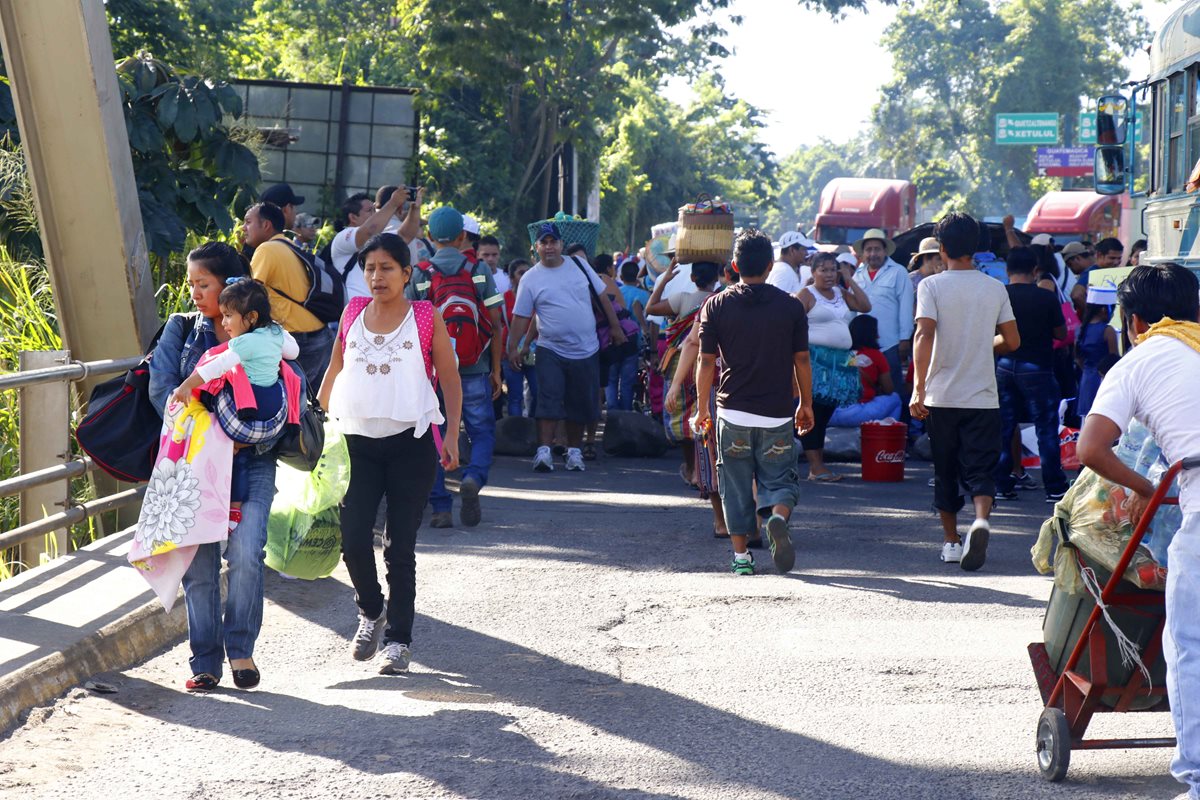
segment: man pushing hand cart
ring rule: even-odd
[[[1125,333],[1134,347],[1105,377],[1081,432],[1077,449],[1080,462],[1100,476],[1132,491],[1125,507],[1131,520],[1141,520],[1116,569],[1047,702],[1039,732],[1039,761],[1047,778],[1058,780],[1066,772],[1066,758],[1055,759],[1055,747],[1068,753],[1072,743],[1084,748],[1161,746],[1170,740],[1083,741],[1082,733],[1101,699],[1094,684],[1105,682],[1101,649],[1092,650],[1091,676],[1089,680],[1072,671],[1086,649],[1102,647],[1090,633],[1108,601],[1121,606],[1132,598],[1118,584],[1134,551],[1175,474],[1180,476],[1179,506],[1183,514],[1181,527],[1169,546],[1161,652],[1166,665],[1167,692],[1178,741],[1171,774],[1189,789],[1180,797],[1200,800],[1200,619],[1194,611],[1200,607],[1200,327],[1200,283],[1192,272],[1175,263],[1137,266],[1122,283],[1117,294]],[[1175,464],[1158,488],[1120,460],[1111,445],[1135,418],[1149,429],[1166,459]],[[1157,658],[1157,642],[1149,642],[1142,651],[1143,662]],[[1120,694],[1127,687],[1108,687],[1108,694]],[[1152,608],[1153,601],[1145,599],[1134,604]],[[1144,679],[1135,674],[1130,687]]]

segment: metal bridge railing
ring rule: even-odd
[[[84,502],[78,502],[71,495],[71,480],[93,473],[97,469],[91,459],[72,457],[70,383],[93,377],[123,372],[137,365],[141,357],[85,362],[73,361],[67,351],[27,351],[20,354],[19,372],[0,375],[0,391],[17,391],[19,396],[19,475],[0,481],[0,498],[19,496],[20,524],[12,529],[0,531],[0,550],[20,546],[19,561],[27,567],[37,566],[50,551],[61,555],[68,552],[67,529],[99,515],[138,503],[144,494],[145,487],[132,488]],[[49,547],[45,537],[54,534],[55,542]]]

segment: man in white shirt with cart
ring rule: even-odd
[[[1136,525],[1156,487],[1117,459],[1111,445],[1135,417],[1149,429],[1169,462],[1200,457],[1200,282],[1191,271],[1175,263],[1136,267],[1121,284],[1117,294],[1126,333],[1136,346],[1107,373],[1080,434],[1077,449],[1080,462],[1104,478],[1133,490],[1125,508]],[[1180,475],[1180,500],[1184,521],[1169,546],[1163,655],[1167,666],[1167,685],[1178,744],[1171,770],[1176,779],[1190,788],[1178,798],[1200,799],[1200,627],[1195,610],[1200,607],[1200,469],[1185,469]]]

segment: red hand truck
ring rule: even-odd
[[[1156,619],[1151,640],[1142,650],[1141,659],[1148,671],[1153,669],[1162,657],[1161,637],[1165,621],[1165,594],[1158,592],[1131,593],[1120,586],[1127,568],[1159,508],[1178,503],[1178,498],[1166,496],[1181,469],[1200,467],[1200,458],[1188,458],[1176,463],[1166,472],[1138,523],[1115,568],[1101,591],[1100,600],[1091,610],[1083,629],[1060,673],[1053,667],[1044,642],[1031,643],[1027,649],[1045,706],[1037,725],[1036,752],[1039,771],[1047,781],[1060,782],[1067,774],[1072,750],[1148,748],[1176,746],[1175,738],[1084,739],[1084,735],[1094,714],[1099,712],[1168,711],[1169,703],[1165,686],[1147,686],[1143,672],[1135,668],[1126,683],[1110,684],[1107,665],[1110,642],[1101,619],[1102,606],[1112,609],[1129,608]],[[1085,653],[1088,657],[1087,675],[1080,668],[1080,662]],[[1145,697],[1158,700],[1147,703]]]

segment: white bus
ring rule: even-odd
[[[1151,65],[1149,78],[1132,86],[1131,98],[1113,95],[1100,98],[1097,117],[1096,190],[1103,194],[1119,194],[1132,190],[1139,171],[1149,171],[1144,192],[1135,193],[1134,197],[1144,197],[1143,221],[1149,245],[1140,263],[1173,261],[1200,270],[1200,193],[1187,191],[1186,185],[1200,157],[1200,0],[1189,0],[1170,16],[1154,39],[1150,52]],[[1149,95],[1150,149],[1149,165],[1136,163],[1132,122],[1137,108]]]

